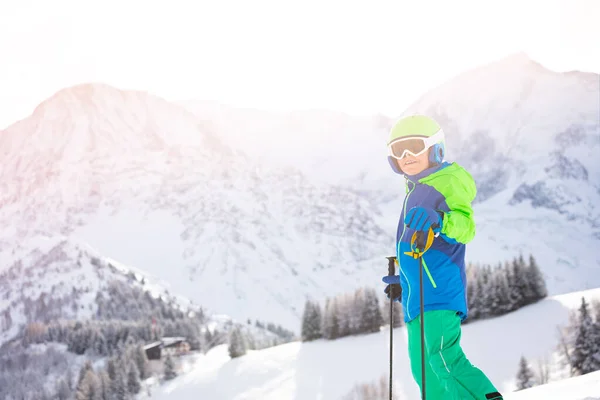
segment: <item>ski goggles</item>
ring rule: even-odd
[[[402,159],[407,153],[416,157],[422,154],[435,144],[444,141],[444,133],[440,129],[437,133],[429,137],[416,136],[404,137],[394,140],[388,144],[390,156],[391,156],[397,159]]]

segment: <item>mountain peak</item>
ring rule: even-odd
[[[209,131],[195,116],[184,108],[147,92],[134,90],[123,90],[104,83],[83,83],[59,90],[36,107],[32,115],[5,130],[5,134],[15,131],[28,131],[37,142],[52,142],[55,146],[76,140],[88,150],[101,150],[114,151],[119,149],[150,148],[155,149],[176,146],[205,146],[208,140],[212,146],[219,146],[218,140]],[[23,129],[24,124],[28,129]]]
[[[113,109],[123,108],[130,103],[144,101],[153,96],[140,91],[129,91],[122,90],[104,83],[83,83],[61,89],[45,100],[37,106],[33,113],[33,117],[44,118],[51,117],[60,114],[67,114],[80,116],[82,112],[88,114],[92,114],[99,111],[104,112]]]
[[[541,65],[536,61],[529,56],[525,51],[518,52],[512,53],[497,61],[494,63],[503,63],[515,65]]]
[[[8,204],[44,188],[54,188],[57,195],[64,197],[82,196],[90,192],[98,193],[96,187],[106,182],[111,182],[119,172],[148,168],[163,169],[176,159],[187,159],[191,153],[208,159],[212,157],[227,157],[232,153],[199,119],[183,108],[158,97],[139,91],[121,90],[108,85],[95,83],[78,85],[60,90],[37,107],[32,115],[8,127],[0,137],[0,148],[3,152],[3,168],[0,172],[0,177],[10,186],[0,196],[0,204]],[[93,177],[83,181],[77,177],[87,174]],[[77,185],[64,185],[63,182],[81,182]]]

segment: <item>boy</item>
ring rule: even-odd
[[[465,260],[465,245],[472,240],[475,234],[475,226],[471,204],[476,194],[475,184],[470,174],[458,164],[444,162],[444,134],[440,126],[431,118],[419,114],[400,119],[392,128],[388,145],[390,153],[388,159],[393,170],[405,177],[407,189],[396,237],[396,256],[399,263],[399,275],[386,276],[382,279],[388,285],[385,291],[391,299],[402,302],[407,329],[409,354],[412,373],[421,391],[420,302],[419,260],[404,254],[413,250],[410,243],[414,231],[421,231],[426,235],[430,228],[436,233],[432,246],[422,255],[425,334],[426,391],[428,400],[492,400],[500,400],[502,396],[482,371],[469,362],[460,346],[461,323],[467,316]]]

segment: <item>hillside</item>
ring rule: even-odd
[[[351,337],[331,341],[321,340],[306,343],[294,342],[264,350],[250,352],[245,356],[232,360],[228,356],[226,346],[216,348],[190,366],[188,372],[162,387],[153,389],[152,398],[159,400],[176,398],[182,400],[209,398],[216,400],[279,400],[286,399],[303,400],[326,399],[338,400],[350,392],[356,384],[375,383],[388,372],[389,330],[384,330],[375,334]],[[582,295],[589,301],[600,300],[600,288],[551,297],[507,315],[493,319],[474,322],[463,327],[462,346],[471,361],[482,368],[496,384],[508,400],[528,399],[592,400],[600,395],[600,372],[565,380],[565,371],[559,366],[554,350],[558,344],[557,327],[568,323],[569,310],[579,307]],[[402,327],[394,330],[394,390],[400,400],[419,398],[407,364],[406,329]],[[532,362],[546,358],[552,365],[551,383],[525,391],[512,393],[521,354]]]

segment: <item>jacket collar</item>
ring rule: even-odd
[[[418,183],[419,180],[432,174],[450,165],[450,163],[448,162],[443,162],[427,169],[418,174],[414,175],[407,175],[405,174],[406,179],[414,183]]]

